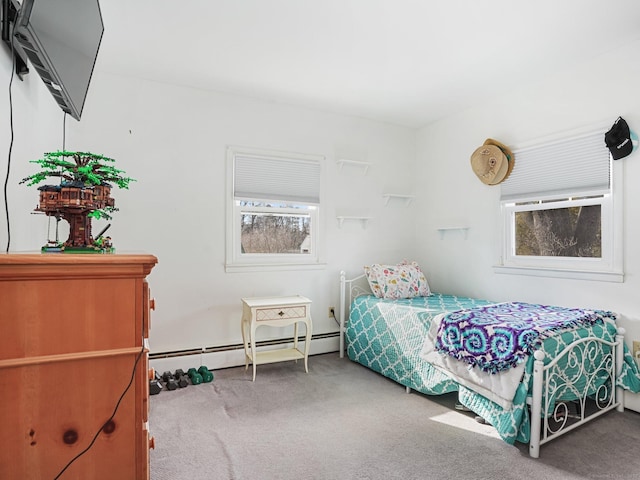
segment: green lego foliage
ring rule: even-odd
[[[105,207],[104,209],[96,210],[91,211],[88,215],[88,216],[97,220],[102,218],[108,220],[112,219],[111,215],[109,214],[111,213],[119,211],[119,209],[114,207]]]
[[[63,181],[82,183],[85,187],[91,187],[96,185],[113,184],[120,188],[128,189],[129,183],[137,180],[123,175],[125,172],[116,168],[112,164],[115,160],[106,156],[89,152],[56,151],[45,153],[43,158],[29,162],[40,165],[41,171],[22,179],[19,183],[26,183],[28,187],[37,184],[50,177],[58,177]],[[88,213],[88,217],[96,219],[111,219],[111,213],[119,210],[113,207],[107,207],[103,209],[94,210]]]
[[[45,153],[43,158],[29,162],[41,165],[42,170],[21,180],[20,184],[25,183],[29,186],[39,183],[49,177],[59,177],[70,182],[81,182],[86,186],[100,185],[106,183],[112,183],[121,188],[128,189],[129,183],[136,180],[123,175],[124,171],[117,169],[110,163],[115,163],[114,159],[101,155],[88,152],[57,151]]]

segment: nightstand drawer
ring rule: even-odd
[[[296,306],[292,306],[272,308],[260,309],[256,309],[256,321],[263,321],[283,319],[304,318],[307,316],[307,305],[298,305]]]

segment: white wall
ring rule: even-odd
[[[137,180],[128,190],[114,189],[112,194],[120,211],[115,214],[109,232],[118,251],[144,251],[155,255],[160,259],[149,280],[158,307],[152,317],[150,344],[153,353],[242,343],[240,328],[241,296],[302,294],[311,298],[315,334],[338,331],[336,323],[328,317],[328,306],[338,306],[339,270],[358,274],[365,263],[400,261],[412,250],[415,235],[405,227],[411,223],[411,209],[394,204],[384,205],[383,192],[413,191],[412,167],[415,159],[415,130],[367,120],[296,108],[289,106],[110,75],[96,69],[81,123],[67,117],[66,147],[70,150],[88,150],[116,158],[116,166]],[[320,270],[255,273],[224,273],[226,179],[225,146],[234,145],[325,155],[322,203],[325,268]],[[11,217],[11,251],[37,250],[46,242],[48,218],[31,213],[37,202],[37,188],[17,184],[20,179],[38,169],[27,160],[40,158],[43,152],[62,148],[62,114],[34,71],[24,82],[13,81],[15,139],[11,176],[9,182],[9,206]],[[0,116],[0,165],[4,176],[9,137],[7,94],[0,94],[4,114]],[[350,154],[352,158],[372,162],[366,177],[360,168],[344,167],[340,172],[335,161],[337,152]],[[211,368],[244,363],[244,356],[238,351],[205,359]],[[373,217],[365,230],[360,223],[347,222],[339,229],[335,214],[359,214]],[[10,75],[10,56],[0,51],[0,83],[8,86]],[[258,339],[290,336],[292,331],[262,329]],[[314,351],[337,350],[337,338],[319,345]],[[0,228],[0,244],[4,252],[7,235],[5,227]],[[192,364],[172,364],[170,368],[199,366],[199,358]],[[95,222],[93,230],[96,234],[106,222]]]
[[[487,187],[474,176],[468,163],[471,152],[489,136],[513,146],[550,134],[625,117],[635,131],[640,130],[640,65],[633,61],[640,46],[636,44],[565,72],[551,72],[548,81],[526,87],[445,119],[416,132],[408,128],[273,103],[116,76],[96,70],[81,123],[67,118],[66,149],[88,150],[117,158],[117,166],[138,180],[127,191],[113,190],[118,211],[109,230],[119,251],[142,251],[154,254],[160,259],[149,280],[158,306],[153,316],[150,342],[153,353],[240,343],[240,297],[299,293],[313,299],[314,333],[337,332],[337,325],[327,317],[327,308],[338,304],[338,273],[342,268],[355,275],[364,264],[415,259],[425,268],[432,290],[500,300],[521,300],[612,309],[621,313],[630,338],[640,339],[640,306],[637,301],[640,265],[638,234],[640,153],[623,160],[625,169],[625,282],[621,284],[493,274],[498,252],[498,187]],[[225,146],[236,145],[326,155],[323,200],[325,270],[259,273],[224,273],[225,216]],[[8,189],[11,224],[11,251],[38,250],[47,238],[47,218],[31,213],[37,202],[37,189],[18,185],[19,180],[37,169],[27,161],[62,147],[63,115],[34,71],[22,82],[14,79],[13,92],[15,138]],[[0,94],[0,167],[4,179],[9,141],[8,94]],[[337,169],[336,155],[343,152],[373,165],[365,177],[358,168]],[[244,363],[242,354],[238,351],[204,359],[211,369]],[[418,196],[408,208],[393,202],[385,207],[382,193],[414,193]],[[374,217],[367,228],[348,222],[338,229],[335,215],[363,214]],[[0,52],[0,77],[9,85],[11,64],[7,52]],[[441,240],[437,226],[469,225],[468,237],[449,231]],[[263,331],[261,338],[286,336],[290,331]],[[320,343],[315,351],[337,349],[337,341]],[[4,252],[8,236],[2,219],[0,246]],[[195,366],[174,361],[156,369]],[[93,230],[97,232],[105,222],[97,222]]]
[[[520,87],[515,91],[501,97],[479,102],[476,107],[433,124],[419,131],[417,151],[417,174],[423,186],[417,203],[423,208],[424,216],[418,225],[417,242],[421,249],[418,259],[428,272],[430,284],[436,290],[501,301],[514,300],[610,309],[622,314],[620,323],[628,330],[627,343],[640,339],[640,304],[637,299],[640,288],[640,224],[640,154],[636,152],[622,160],[624,169],[624,283],[570,280],[497,274],[491,269],[498,261],[500,239],[499,204],[500,187],[483,185],[472,172],[469,162],[471,153],[488,138],[494,138],[514,148],[539,138],[596,124],[612,124],[619,115],[626,119],[632,130],[640,131],[640,66],[637,61],[640,41],[622,50],[610,52],[576,68],[550,73],[546,81]],[[435,228],[460,224],[469,226],[467,240],[459,232],[447,232],[442,240]],[[626,402],[640,407],[640,400],[635,396]]]

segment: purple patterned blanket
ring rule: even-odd
[[[435,346],[436,350],[478,367],[485,372],[494,373],[513,367],[523,361],[540,345],[541,341],[552,333],[595,324],[607,317],[615,320],[615,314],[606,311],[575,309],[553,306],[514,302],[496,304],[448,313],[443,316],[439,326]]]

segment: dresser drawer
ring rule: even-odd
[[[307,316],[307,305],[297,305],[295,306],[286,306],[271,308],[260,309],[256,310],[256,321],[263,321],[283,319],[304,318]]]

